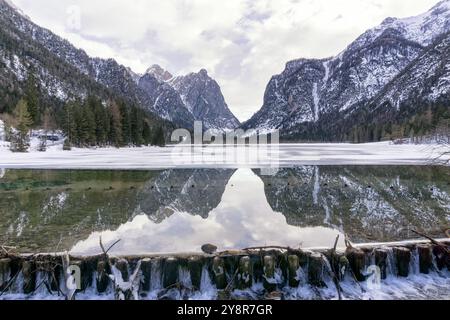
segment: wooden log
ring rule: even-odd
[[[240,289],[246,289],[251,287],[253,283],[253,272],[252,267],[251,260],[249,256],[244,256],[239,260],[238,287]]]
[[[123,281],[127,282],[129,279],[129,265],[127,260],[123,259],[119,259],[115,264],[114,266],[119,270],[122,276]]]
[[[0,259],[0,291],[4,289],[4,287],[8,285],[11,275],[11,259],[9,258],[2,258],[4,259]]]
[[[177,259],[172,257],[171,258],[167,258],[164,262],[162,270],[163,276],[162,274],[163,282],[163,287],[166,288],[172,287],[178,284],[179,278],[179,263]]]
[[[350,266],[357,281],[365,281],[365,277],[363,273],[365,268],[365,253],[363,250],[351,247],[347,249],[345,254],[349,262]]]
[[[428,245],[424,244],[422,245],[418,245],[417,248],[419,259],[419,269],[420,273],[426,274],[430,274],[429,273],[433,266],[433,260],[432,249],[431,245]]]
[[[375,265],[379,267],[381,272],[381,279],[386,279],[387,277],[388,254],[388,250],[382,248],[380,249],[376,249],[374,250],[375,260]]]
[[[150,291],[151,284],[152,264],[152,260],[149,258],[147,258],[142,260],[141,264],[142,280],[141,284],[140,291],[146,293]]]
[[[213,283],[214,282],[218,290],[223,290],[227,287],[227,283],[225,269],[225,264],[223,259],[219,257],[215,257],[213,260],[212,265]]]
[[[25,294],[30,294],[35,291],[36,285],[36,266],[34,262],[25,260],[22,264],[22,268],[23,282],[22,289],[24,293]]]
[[[98,293],[105,293],[108,288],[110,283],[110,279],[108,275],[110,272],[109,268],[109,264],[105,261],[101,260],[97,263],[96,285]]]
[[[312,286],[321,287],[326,287],[326,285],[324,281],[324,271],[325,265],[322,254],[318,253],[313,253],[309,256],[308,265],[308,283],[312,285]]]
[[[401,247],[393,248],[396,261],[397,271],[397,275],[400,277],[408,277],[409,273],[409,268],[411,260],[411,251],[407,248]]]
[[[204,260],[199,257],[190,257],[188,260],[187,265],[190,275],[192,284],[195,289],[200,289],[203,269],[203,261]]]
[[[444,270],[442,269],[446,268],[450,271],[450,254],[441,246],[437,245],[433,245],[433,256],[434,254],[436,260],[436,264],[439,270]]]
[[[273,256],[268,255],[263,257],[263,269],[264,273],[263,280],[263,284],[265,289],[270,292],[276,290],[277,284],[276,285],[275,274],[275,260]]]
[[[298,272],[300,268],[300,264],[299,257],[296,255],[289,255],[288,258],[288,283],[290,287],[295,288],[299,286],[300,282],[298,278],[297,279]]]

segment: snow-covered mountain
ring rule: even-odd
[[[238,127],[240,123],[230,110],[227,105],[218,83],[209,76],[206,70],[202,69],[197,73],[192,73],[188,75],[176,77],[168,82],[180,95],[187,108],[193,115],[195,119],[203,121],[205,127],[218,130],[225,129],[234,129]]]
[[[70,42],[35,24],[26,16],[4,0],[0,0],[0,23],[1,27],[0,66],[0,82],[4,88],[11,87],[17,88],[20,96],[20,86],[28,77],[30,70],[35,73],[42,87],[50,98],[63,102],[70,97],[78,97],[83,98],[94,92],[104,98],[112,93],[130,102],[138,105],[160,117],[173,123],[177,126],[192,128],[194,120],[203,120],[207,123],[212,123],[210,117],[223,114],[223,104],[213,104],[198,112],[199,115],[205,115],[205,119],[191,114],[180,95],[167,81],[173,78],[171,74],[157,65],[150,67],[144,75],[140,75],[111,59],[91,58],[84,51],[73,46]],[[220,118],[218,122],[214,123],[214,128],[226,129],[230,127],[230,123],[240,124],[233,122],[235,118],[227,108],[231,120]],[[224,99],[217,84],[218,93],[213,93]],[[208,92],[203,95],[208,98],[212,92]],[[209,110],[218,107],[217,111]],[[2,108],[0,103],[0,113]],[[224,126],[219,125],[224,122]]]
[[[324,59],[301,59],[288,62],[284,71],[272,78],[266,89],[263,108],[244,124],[245,129],[257,128],[267,130],[279,128],[286,137],[297,130],[305,123],[314,128],[314,123],[326,128],[326,121],[334,121],[338,115],[344,116],[350,110],[355,111],[355,106],[363,105],[375,97],[400,74],[413,64],[418,64],[416,68],[426,68],[426,61],[418,59],[438,38],[450,30],[450,0],[444,0],[429,11],[416,17],[402,19],[388,18],[379,26],[367,31],[346,48],[343,52],[335,57]],[[443,68],[441,75],[445,80],[450,70]],[[409,85],[416,89],[420,84],[410,82]],[[438,98],[431,94],[428,98]],[[445,50],[441,50],[444,56]]]
[[[394,107],[399,110],[401,105],[413,101],[419,97],[427,101],[434,101],[450,93],[450,32],[445,34],[437,41],[430,46],[411,64],[399,74],[377,95],[370,101],[375,109],[382,106]]]
[[[189,128],[196,121],[202,121],[205,129],[210,129],[221,131],[237,128],[240,124],[236,117],[232,114],[227,105],[218,83],[208,75],[207,71],[203,69],[198,73],[191,73],[185,76],[179,76],[175,77],[169,72],[158,65],[152,65],[138,81],[139,87],[145,91],[151,98],[153,108],[160,115],[165,118],[171,116],[177,118],[177,123],[182,123]]]
[[[150,105],[153,110],[159,115],[164,118],[172,121],[184,128],[193,128],[194,118],[184,104],[180,96],[175,89],[165,82],[159,80],[150,73],[147,73],[139,79],[138,84],[139,88],[145,92],[144,105]]]
[[[155,64],[156,65],[153,65],[149,68],[147,69],[146,74],[149,74],[153,76],[158,80],[162,82],[164,82],[169,80],[174,77],[173,76],[171,73],[164,69],[160,66]]]

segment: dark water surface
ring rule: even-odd
[[[107,243],[122,239],[113,252],[125,254],[196,251],[205,243],[214,243],[221,249],[236,249],[254,246],[277,245],[296,247],[332,246],[337,234],[347,234],[355,242],[370,242],[393,241],[416,238],[408,229],[423,230],[436,237],[444,237],[443,230],[450,225],[450,168],[442,167],[390,166],[305,166],[295,168],[281,169],[273,175],[263,175],[261,170],[197,169],[141,171],[0,170],[0,244],[17,247],[20,252],[51,252],[69,250],[78,254],[95,254],[101,252],[98,243],[100,234]]]

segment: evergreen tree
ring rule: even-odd
[[[77,107],[77,102],[72,101],[66,104],[63,109],[61,117],[62,129],[66,138],[65,143],[65,150],[70,150],[72,145],[76,143],[77,139],[77,130],[76,117],[75,115]]]
[[[143,144],[147,146],[151,144],[152,140],[152,136],[150,127],[147,121],[144,121],[143,124],[143,135],[142,133],[143,139]]]
[[[18,103],[15,110],[14,115],[16,119],[17,126],[16,130],[18,131],[13,134],[13,138],[11,142],[11,150],[14,152],[27,152],[30,145],[29,138],[29,133],[30,127],[33,123],[30,115],[28,111],[28,106],[25,100],[21,99]]]
[[[120,103],[119,107],[121,118],[122,141],[123,146],[128,146],[131,142],[131,124],[129,111],[125,104],[124,103]]]
[[[131,125],[131,129],[132,143],[136,146],[140,146],[144,143],[143,138],[143,129],[144,115],[141,108],[133,107],[131,109],[131,120],[130,118]]]
[[[158,127],[158,128],[155,133],[152,140],[152,145],[154,146],[158,146],[162,147],[165,146],[165,139],[164,132],[162,128],[163,127]]]
[[[94,114],[89,105],[85,105],[83,108],[82,113],[82,117],[81,121],[83,125],[81,126],[81,130],[82,130],[81,134],[83,138],[82,144],[88,146],[95,146],[96,144],[96,125],[95,118]]]
[[[110,121],[108,113],[106,109],[100,101],[96,101],[93,107],[93,109],[95,120],[95,130],[97,145],[103,146],[107,144],[108,140],[108,136],[110,128]]]
[[[30,72],[28,78],[26,86],[26,99],[28,107],[28,111],[32,120],[34,125],[38,124],[40,121],[40,117],[39,96],[37,86],[37,82],[35,76],[33,72]]]
[[[120,110],[118,105],[114,102],[112,102],[108,108],[108,111],[110,119],[110,125],[109,136],[108,138],[111,144],[118,148],[123,145],[123,143],[122,136],[123,138],[122,129],[122,119]]]

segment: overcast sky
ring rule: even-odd
[[[387,17],[405,17],[419,14],[431,8],[439,0],[226,0],[22,0],[11,0],[36,23],[49,29],[72,42],[92,56],[114,59],[142,74],[151,64],[158,64],[175,75],[184,74],[204,68],[219,82],[229,106],[240,120],[246,120],[262,106],[265,88],[272,75],[280,73],[287,61],[303,57],[320,58],[336,55],[364,31],[379,24]]]

